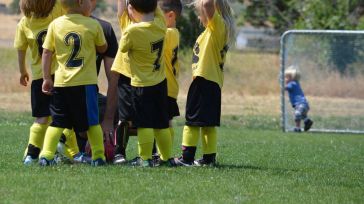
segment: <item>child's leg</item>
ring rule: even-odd
[[[139,156],[144,160],[152,159],[152,153],[154,138],[153,136],[154,132],[152,128],[139,128],[137,129],[138,141],[138,146]]]
[[[202,140],[203,158],[204,161],[208,163],[215,162],[215,159],[217,151],[217,132],[215,127],[202,127],[202,131],[201,129],[202,135],[201,134]]]
[[[183,160],[187,161],[188,162],[193,162],[194,160],[195,155],[196,151],[196,147],[198,143],[200,132],[200,127],[190,126],[185,125],[183,131],[182,150],[183,151],[182,156]]]
[[[67,157],[71,159],[80,152],[78,147],[76,135],[74,131],[70,129],[65,129],[63,132],[64,136],[65,134],[66,140],[65,145],[66,149],[65,153]]]
[[[39,117],[41,118],[36,118],[36,120],[30,128],[29,140],[26,152],[26,155],[28,155],[32,157],[32,159],[37,159],[43,146],[44,139],[46,131],[49,125],[48,121],[49,119],[49,117]]]
[[[161,156],[161,160],[166,161],[171,158],[172,143],[170,133],[169,127],[164,129],[154,129],[155,137],[158,149],[159,152]]]
[[[49,126],[46,132],[44,140],[44,146],[40,154],[40,157],[43,157],[47,159],[48,160],[52,160],[56,151],[57,145],[63,132],[64,128],[61,128]]]
[[[100,125],[93,125],[92,127],[91,125],[87,131],[88,139],[91,147],[92,155],[92,160],[95,160],[100,158],[105,161],[104,150],[103,137],[103,133]]]

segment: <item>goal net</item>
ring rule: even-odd
[[[364,31],[341,31],[307,30],[291,30],[283,34],[281,38],[281,70],[280,74],[281,96],[281,111],[282,115],[281,120],[283,131],[291,131],[295,127],[294,114],[294,110],[289,101],[288,93],[285,91],[284,72],[289,66],[294,65],[299,68],[301,75],[300,84],[311,108],[307,115],[314,121],[311,131],[328,132],[333,132],[364,133]]]

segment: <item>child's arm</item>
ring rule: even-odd
[[[43,93],[48,94],[46,95],[51,95],[51,92],[53,88],[53,81],[51,77],[51,70],[52,58],[53,52],[49,50],[44,48],[43,51],[42,58],[42,62],[43,80],[42,89]]]
[[[20,84],[24,86],[27,86],[29,79],[29,75],[26,68],[25,62],[26,54],[26,50],[18,50],[18,62],[20,74],[21,74],[20,79]]]
[[[201,0],[202,6],[202,11],[205,17],[206,16],[208,19],[212,19],[214,14],[215,10],[214,0]]]
[[[113,129],[114,114],[117,106],[117,99],[118,101],[117,94],[117,86],[119,78],[119,74],[116,73],[110,70],[108,84],[107,97],[107,101],[105,113],[103,121],[101,124],[102,129],[105,135],[108,135]]]
[[[108,47],[107,43],[103,44],[105,45],[100,46],[96,46],[96,51],[101,54],[105,53]]]

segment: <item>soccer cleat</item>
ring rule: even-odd
[[[185,167],[193,166],[194,164],[193,162],[189,162],[184,160],[183,157],[179,157],[181,158],[174,158],[174,162],[176,166],[187,166]]]
[[[171,167],[177,167],[177,165],[174,158],[171,158],[166,161],[160,160],[157,162],[159,163],[155,163],[156,166],[160,166]]]
[[[296,128],[293,129],[293,131],[298,133],[301,132],[301,129],[296,127]]]
[[[140,157],[136,157],[136,158],[131,161],[130,160],[130,165],[135,167],[139,166],[140,167],[154,167],[153,161],[150,159],[144,160],[141,158]]]
[[[28,166],[29,165],[33,165],[31,164],[37,163],[38,159],[34,159],[29,155],[27,155],[24,160],[23,162],[25,166],[26,164]]]
[[[124,164],[127,162],[127,161],[124,155],[120,154],[116,154],[114,157],[113,162],[113,164],[117,165]]]
[[[39,160],[39,165],[42,166],[52,166],[57,164],[55,160],[54,159],[50,160],[47,159],[43,157],[42,156]]]
[[[99,158],[95,160],[94,159],[91,163],[91,166],[97,167],[98,166],[102,166],[106,165],[106,163],[103,159]]]
[[[208,161],[203,158],[199,159],[194,161],[194,165],[199,166],[205,167],[206,166],[211,167],[215,167],[216,165],[216,161],[217,160],[213,159],[210,161]]]
[[[92,160],[91,157],[88,156],[84,153],[79,152],[79,153],[74,156],[73,159],[73,163],[85,163],[90,164]]]
[[[304,131],[308,131],[312,126],[313,125],[313,121],[309,119],[307,119],[304,123]]]
[[[158,153],[154,153],[152,156],[152,160],[154,164],[158,164],[162,161]]]

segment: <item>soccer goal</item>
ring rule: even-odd
[[[364,133],[364,31],[314,30],[291,30],[284,33],[281,38],[281,49],[280,53],[281,61],[280,81],[281,89],[281,118],[282,130],[285,132],[293,130],[294,126],[294,116],[293,109],[289,101],[289,97],[285,90],[284,72],[289,66],[294,65],[299,68],[301,75],[300,83],[310,106],[309,117],[314,121],[314,125],[310,131],[346,133]]]

